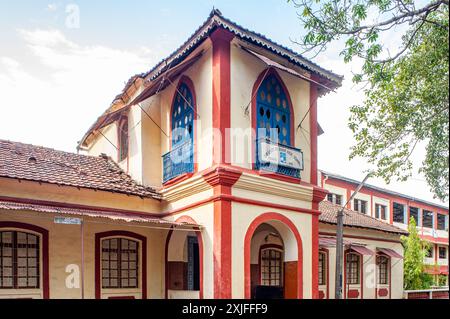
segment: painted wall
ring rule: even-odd
[[[400,236],[377,231],[363,230],[348,228],[344,228],[344,239],[357,243],[365,244],[368,249],[376,252],[376,248],[387,248],[392,249],[403,256],[403,248],[400,242]],[[375,273],[375,256],[371,256],[363,255],[363,272],[364,276],[363,285],[363,295],[364,299],[375,299],[375,290],[376,286],[374,285],[376,276]],[[401,299],[403,296],[403,259],[391,258],[391,299]],[[330,299],[334,299],[335,281],[335,265],[336,251],[335,247],[326,247],[329,251],[329,293]],[[329,236],[336,233],[336,228],[332,225],[324,224],[320,223],[319,228],[320,233],[325,236]]]
[[[69,275],[66,271],[67,265],[77,265],[81,272],[81,252],[80,225],[62,225],[53,223],[54,214],[43,214],[25,211],[21,212],[0,210],[0,221],[12,221],[32,224],[47,229],[49,233],[50,298],[77,299],[81,297],[81,288],[67,288],[66,280]],[[85,298],[90,299],[95,298],[95,233],[116,230],[127,230],[147,237],[147,297],[156,299],[164,297],[164,246],[167,230],[148,228],[141,224],[132,225],[99,218],[84,218],[84,224],[85,288]],[[127,296],[131,295],[137,298],[141,297],[141,286],[137,289],[119,289],[109,290],[108,296]],[[6,290],[0,290],[0,297],[11,293]],[[141,268],[139,276],[143,275]]]

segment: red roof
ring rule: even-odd
[[[407,231],[393,225],[388,224],[370,216],[345,208],[344,211],[344,226],[351,227],[363,228],[392,233],[403,235],[407,235],[409,233]],[[337,213],[342,207],[326,201],[324,201],[319,204],[319,209],[321,213],[319,217],[319,221],[323,223],[333,224],[337,224]]]
[[[100,190],[114,192],[143,197],[160,198],[159,194],[153,188],[142,186],[136,182],[128,175],[110,158],[106,156],[100,156],[96,157],[65,152],[56,150],[49,148],[15,142],[0,140],[0,177],[49,183],[53,184]]]

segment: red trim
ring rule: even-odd
[[[197,172],[198,167],[197,164],[197,130],[196,120],[197,112],[197,104],[195,88],[193,81],[189,77],[185,75],[181,75],[180,79],[179,79],[177,87],[173,96],[171,105],[170,109],[169,124],[169,149],[172,150],[172,120],[173,108],[180,86],[184,84],[188,87],[192,95],[193,101],[192,101],[194,112],[193,117],[194,115],[193,126],[194,134],[193,138],[194,148],[194,173]],[[181,181],[178,177],[175,178],[164,183],[165,186],[169,186]],[[188,174],[188,177],[181,180],[189,178],[192,173],[184,174],[179,177],[182,177]]]
[[[317,145],[318,132],[317,115],[317,98],[318,94],[317,89],[317,85],[313,83],[310,83],[310,110],[309,114],[310,124],[310,150],[311,154],[310,180],[311,184],[317,185],[318,183],[317,160],[318,162]],[[313,80],[317,81],[314,76]]]
[[[262,71],[257,78],[257,79],[253,86],[252,93],[253,98],[252,101],[252,110],[251,108],[252,124],[252,169],[256,170],[255,166],[256,160],[256,144],[257,122],[257,99],[256,97],[261,84],[267,77],[271,75],[275,76],[281,85],[283,89],[288,100],[289,107],[290,111],[290,125],[291,145],[295,147],[294,115],[293,104],[288,90],[284,82],[278,73],[274,68],[270,67]],[[268,173],[261,172],[260,174],[272,178],[279,179],[292,182],[298,184],[300,179],[286,176],[280,174]]]
[[[231,245],[232,241],[232,223],[231,190],[233,184],[241,177],[242,172],[225,167],[218,166],[206,171],[203,176],[206,182],[212,186],[214,195],[218,197],[214,202],[213,250],[214,260],[214,298],[219,299],[229,299],[232,295],[232,273],[231,269],[232,265],[232,249]]]
[[[199,282],[200,280],[199,286],[200,284],[199,298],[203,300],[203,290],[204,292],[203,283],[203,279],[204,247],[203,242],[202,233],[200,232],[198,227],[194,227],[194,230],[198,230],[196,232],[199,248],[199,276],[200,274]],[[165,249],[165,298],[168,299],[168,252],[170,240],[173,232],[173,225],[171,229],[170,229],[166,238]],[[175,222],[184,222],[196,224],[198,223],[195,220],[189,216],[180,216]]]
[[[232,33],[222,28],[217,28],[210,36],[212,43],[213,50],[212,89],[212,97],[213,101],[212,110],[213,128],[220,131],[220,134],[213,134],[213,164],[219,164],[229,162],[226,152],[231,150],[230,145],[229,133],[227,130],[231,125],[231,67],[231,55],[230,44],[234,36]]]
[[[320,216],[316,215],[311,216],[312,220],[312,277],[312,299],[317,299],[319,298],[318,275],[319,277],[318,271],[319,255],[319,217]]]
[[[291,230],[297,241],[298,256],[297,265],[297,276],[298,280],[297,287],[297,298],[302,299],[303,297],[303,266],[302,243],[301,237],[294,223],[284,215],[277,213],[264,213],[253,220],[247,230],[244,241],[244,298],[249,299],[251,298],[251,269],[250,265],[251,259],[250,260],[251,248],[251,240],[256,229],[259,225],[265,222],[275,220],[283,223]]]
[[[326,271],[326,299],[329,299],[329,280],[330,282],[329,273],[329,250],[325,248],[320,248],[319,253],[321,252],[325,254],[326,262],[325,261]],[[320,300],[320,297],[319,298]]]
[[[101,245],[101,239],[108,237],[126,237],[133,238],[137,240],[141,241],[142,247],[141,277],[142,299],[147,299],[147,238],[139,234],[133,232],[118,230],[114,231],[109,231],[97,233],[95,235],[95,299],[101,299]]]
[[[41,235],[42,241],[42,281],[43,299],[49,299],[50,295],[49,282],[49,234],[48,230],[38,226],[30,224],[20,222],[4,221],[0,221],[0,228],[7,228],[28,230],[37,233]]]
[[[347,285],[346,280],[347,282],[347,276],[346,265],[347,255],[351,253],[359,256],[360,268],[360,277],[359,275],[360,283],[360,291],[361,297],[358,299],[363,299],[364,294],[363,293],[364,272],[363,269],[364,262],[363,258],[364,256],[355,251],[351,249],[346,249],[344,255],[344,286],[343,284],[344,290],[344,299],[348,298],[347,297]],[[349,292],[350,294],[350,290],[349,288]]]

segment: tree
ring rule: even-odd
[[[424,259],[428,248],[428,244],[420,239],[417,229],[415,220],[412,216],[408,228],[409,236],[402,236],[401,240],[404,247],[404,286],[406,290],[428,289],[430,285],[429,275],[424,272]]]
[[[449,83],[448,0],[430,1],[418,9],[413,0],[298,0],[293,2],[297,8],[302,10],[299,15],[307,32],[299,43],[310,54],[314,56],[326,49],[329,44],[336,41],[344,41],[341,54],[345,63],[357,59],[362,59],[363,65],[360,72],[353,76],[354,83],[364,84],[365,99],[362,105],[351,106],[349,124],[355,139],[350,158],[358,156],[365,158],[376,167],[375,175],[384,178],[388,184],[393,177],[403,181],[411,176],[412,167],[411,156],[418,144],[425,144],[426,154],[419,171],[423,173],[435,197],[444,201],[449,199]],[[383,44],[382,36],[386,37],[389,31],[402,32],[404,29],[400,48],[392,55]]]

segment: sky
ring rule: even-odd
[[[185,41],[207,18],[213,7],[218,8],[224,16],[249,29],[265,35],[276,42],[300,52],[300,48],[293,42],[304,34],[294,6],[285,0],[245,0],[139,1],[135,0],[117,1],[8,1],[0,0],[0,139],[24,142],[74,152],[78,141],[101,113],[107,108],[132,75],[147,71]],[[360,180],[364,178],[364,171],[369,168],[364,158],[349,161],[348,156],[353,142],[352,133],[347,127],[350,106],[362,102],[364,97],[362,90],[351,82],[352,72],[357,72],[360,65],[359,60],[345,65],[339,54],[340,46],[338,42],[315,59],[315,63],[345,77],[342,87],[320,99],[318,103],[318,120],[326,133],[319,137],[318,154],[320,169]],[[413,153],[414,170],[412,178],[406,182],[392,182],[388,185],[379,179],[370,179],[368,183],[438,203],[433,197],[422,175],[417,172],[424,157],[424,144]],[[395,51],[399,44],[398,31],[394,29],[384,36],[384,45]]]

